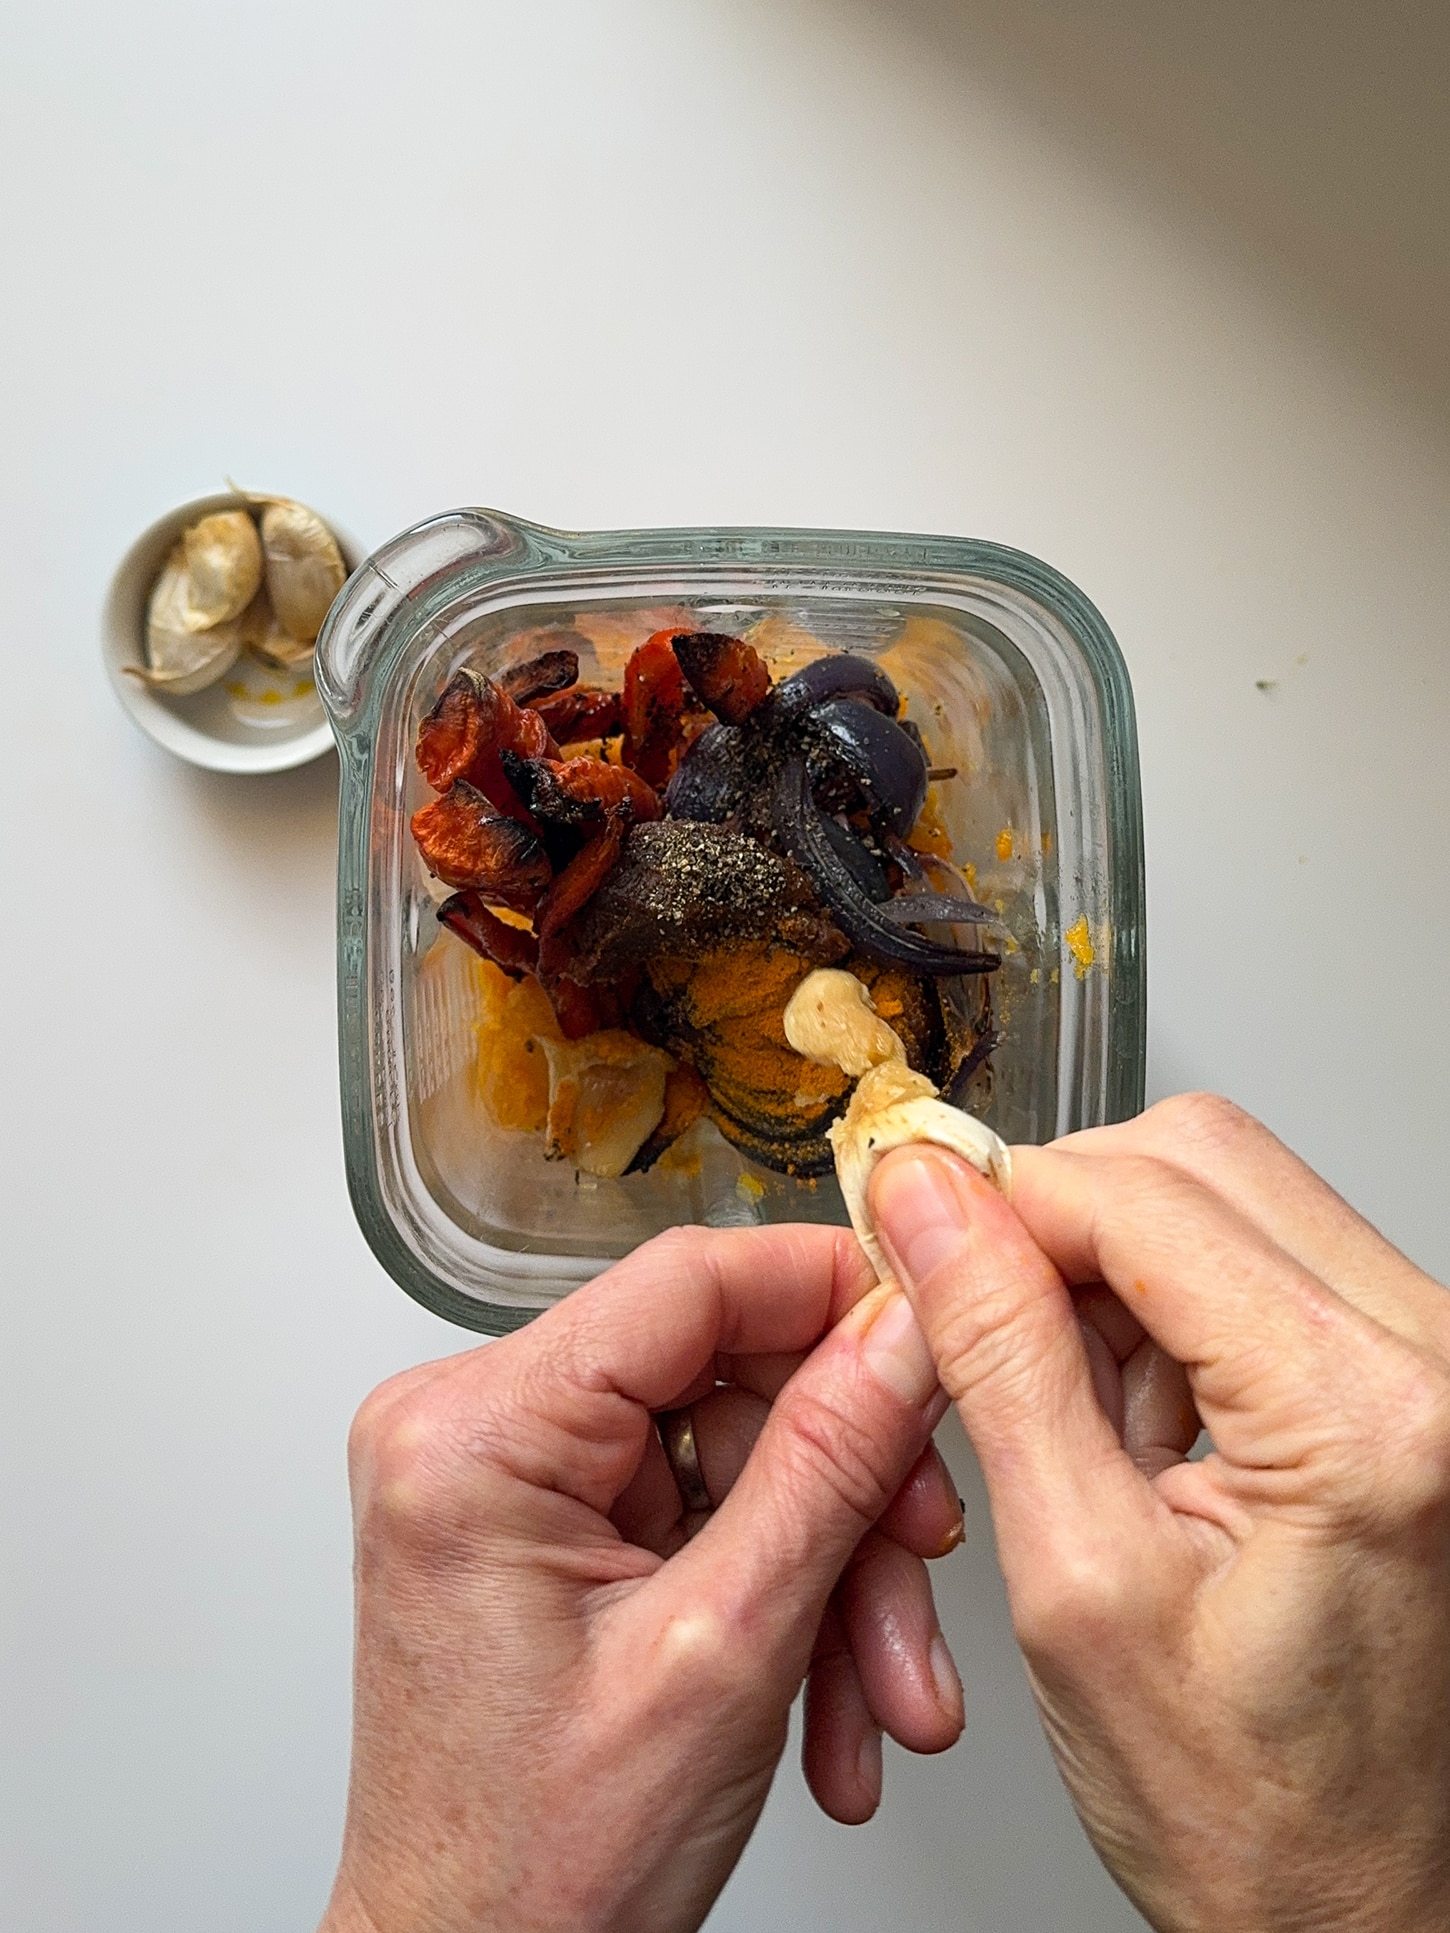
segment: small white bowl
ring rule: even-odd
[[[227,493],[193,500],[161,516],[132,545],[111,580],[103,613],[102,653],[110,681],[123,707],[142,731],[167,750],[196,766],[223,772],[253,774],[284,771],[312,761],[332,748],[333,736],[307,667],[289,673],[272,671],[246,653],[222,679],[197,694],[181,697],[159,693],[123,670],[124,666],[145,666],[145,613],[151,589],[172,549],[187,527],[210,513],[246,506],[244,498]],[[325,515],[349,572],[355,571],[366,553]]]

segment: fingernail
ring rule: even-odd
[[[929,1665],[939,1705],[945,1716],[960,1724],[963,1710],[963,1693],[960,1678],[943,1635],[939,1631],[933,1639],[929,1648]]]
[[[921,1283],[960,1251],[967,1215],[966,1207],[943,1164],[930,1159],[913,1158],[893,1160],[879,1171],[871,1196],[878,1234],[899,1277],[906,1283]]]
[[[964,1542],[966,1533],[964,1515],[959,1515],[944,1537],[934,1556],[940,1558],[949,1554]]]
[[[936,1394],[939,1386],[936,1366],[909,1303],[899,1291],[889,1295],[861,1341],[861,1355],[877,1378],[913,1408],[924,1408]]]

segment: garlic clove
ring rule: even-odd
[[[316,513],[299,503],[283,498],[266,498],[261,517],[261,541],[267,590],[281,630],[299,644],[313,644],[346,576],[346,568],[335,538]]]
[[[793,1049],[815,1064],[836,1067],[854,1079],[882,1061],[905,1058],[904,1044],[888,1023],[877,1014],[868,988],[850,972],[824,967],[808,974],[795,990],[783,1013],[784,1034]]]
[[[262,582],[263,564],[262,549],[254,519],[246,510],[241,509],[208,515],[184,531],[183,544],[194,629],[205,629],[240,616],[253,599]]]
[[[534,1036],[549,1066],[549,1099],[544,1150],[548,1159],[569,1160],[583,1173],[605,1178],[619,1177],[664,1116],[666,1078],[674,1064],[669,1056],[622,1030],[603,1030],[573,1042]]]
[[[1010,1151],[990,1127],[942,1101],[932,1083],[900,1062],[884,1062],[861,1078],[844,1116],[827,1131],[835,1154],[837,1173],[854,1231],[881,1281],[892,1272],[877,1238],[869,1207],[869,1184],[876,1165],[891,1150],[913,1143],[931,1143],[960,1155],[1005,1193],[1010,1186]]]
[[[872,1007],[868,990],[850,974],[838,969],[818,969],[804,979],[785,1010],[784,1025],[789,1044],[807,1058],[860,1074],[845,1113],[829,1130],[839,1182],[854,1231],[880,1280],[888,1278],[891,1268],[876,1236],[868,1201],[870,1179],[878,1162],[893,1149],[912,1143],[926,1142],[958,1153],[1006,1194],[1010,1186],[1011,1166],[1009,1147],[984,1123],[941,1100],[933,1082],[907,1065],[903,1045]],[[893,1054],[881,1035],[888,1033],[897,1045]]]
[[[147,614],[146,641],[147,665],[125,667],[126,671],[151,687],[179,696],[198,692],[222,677],[235,661],[244,643],[238,619],[203,628],[196,625],[192,583],[183,542],[174,547],[151,593]]]
[[[266,664],[278,669],[291,670],[311,663],[315,645],[295,640],[281,627],[272,608],[264,583],[240,620],[244,645]]]

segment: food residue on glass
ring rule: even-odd
[[[1075,975],[1080,981],[1096,960],[1096,950],[1090,935],[1087,918],[1083,914],[1063,933],[1063,940],[1073,957]]]

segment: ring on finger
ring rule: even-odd
[[[654,1420],[660,1441],[680,1495],[686,1517],[708,1515],[714,1507],[702,1472],[695,1432],[693,1408],[686,1408],[658,1413]]]

